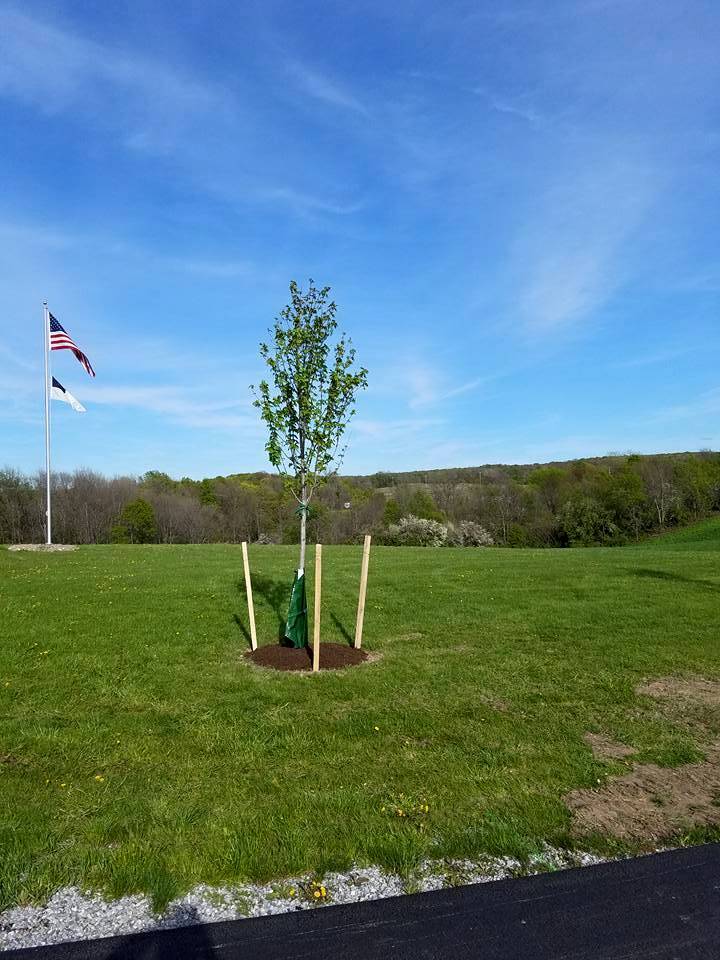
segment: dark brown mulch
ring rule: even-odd
[[[284,671],[307,671],[312,669],[312,649],[287,647],[277,644],[260,646],[255,652],[246,652],[245,657],[251,662],[257,665]],[[320,670],[336,670],[360,664],[368,659],[368,654],[362,649],[358,650],[347,645],[327,642],[320,645]]]

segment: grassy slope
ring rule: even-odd
[[[664,549],[720,550],[720,519],[712,518],[684,527],[678,528],[657,537],[643,541],[644,544],[657,548]]]
[[[642,749],[641,758],[676,764],[696,755],[693,743],[632,693],[640,678],[691,672],[720,677],[717,641],[720,523],[714,520],[695,531],[636,547],[564,551],[373,549],[365,644],[384,659],[341,675],[295,676],[262,672],[244,664],[246,611],[239,548],[229,546],[89,547],[64,556],[0,552],[0,903],[40,897],[69,882],[105,887],[112,894],[147,889],[161,901],[198,881],[213,883],[258,879],[366,861],[406,871],[423,856],[525,853],[545,841],[569,843],[564,792],[608,776],[608,767],[593,760],[581,737],[586,730],[602,730]],[[252,547],[260,642],[274,642],[295,563],[295,548]],[[360,548],[330,547],[325,550],[324,638],[338,640],[353,630]],[[427,830],[381,810],[387,801],[406,806],[428,802]]]

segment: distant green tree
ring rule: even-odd
[[[149,470],[139,478],[139,482],[142,487],[158,492],[168,492],[174,490],[178,483],[170,477],[167,473],[156,470]]]
[[[0,543],[10,543],[19,541],[23,539],[24,531],[31,526],[34,510],[34,489],[30,480],[14,470],[7,468],[0,471]]]
[[[560,507],[562,494],[568,483],[568,474],[563,468],[552,466],[546,466],[534,470],[528,477],[528,483],[538,489],[542,500],[550,512],[555,514]]]
[[[678,462],[674,472],[681,499],[681,511],[685,519],[700,519],[711,511],[720,508],[720,459],[715,455],[707,456],[690,456]]]
[[[402,514],[402,510],[397,500],[391,498],[386,501],[383,513],[383,525],[387,527],[393,524],[397,524],[401,518]]]
[[[618,470],[612,473],[605,473],[598,479],[597,486],[598,497],[609,512],[619,530],[638,539],[643,529],[651,525],[652,519],[651,511],[652,507],[637,466],[637,460],[629,460]]]
[[[377,488],[393,486],[395,484],[397,479],[395,475],[391,473],[381,471],[374,474],[369,477],[369,480],[373,487]]]
[[[558,525],[560,533],[565,542],[570,546],[600,544],[611,541],[617,534],[617,527],[613,522],[611,516],[604,506],[596,500],[587,496],[576,496],[566,502],[561,509],[558,518]]]
[[[513,523],[509,525],[506,541],[507,547],[524,547],[528,545],[528,535],[526,530],[520,523]]]
[[[571,476],[575,482],[580,482],[591,476],[595,469],[591,464],[584,460],[577,460],[570,463],[569,470]]]
[[[116,543],[126,543],[141,544],[154,542],[157,537],[157,528],[154,510],[150,503],[142,498],[138,498],[125,506],[117,522],[113,527],[111,533],[111,542]]]
[[[437,506],[434,499],[429,492],[421,489],[413,492],[404,507],[403,513],[407,516],[411,515],[417,518],[441,522],[445,519],[443,514]]]
[[[215,485],[213,481],[209,479],[203,479],[198,485],[198,494],[200,502],[205,505],[216,506],[218,501],[215,489]]]

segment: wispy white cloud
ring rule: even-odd
[[[487,461],[488,449],[476,441],[457,439],[459,440],[448,440],[430,444],[423,452],[422,462],[427,465],[431,465],[438,468],[447,467],[480,465]]]
[[[696,398],[686,403],[669,406],[652,416],[651,421],[656,422],[671,422],[720,414],[720,386],[704,392]]]
[[[157,255],[151,258],[156,266],[164,267],[170,270],[213,279],[223,279],[232,280],[258,275],[258,266],[251,261],[240,259],[216,259],[186,256],[167,256]]]
[[[4,365],[8,365],[24,371],[33,372],[38,369],[38,364],[29,359],[22,357],[19,353],[0,343],[0,355],[5,361]],[[7,380],[3,380],[4,385],[7,389]],[[40,334],[37,341],[40,343]]]
[[[91,112],[107,124],[123,126],[125,143],[132,148],[163,152],[171,148],[187,126],[187,120],[207,111],[230,116],[235,106],[228,93],[219,87],[184,76],[177,70],[149,59],[129,54],[83,38],[53,25],[5,7],[0,13],[0,23],[4,37],[0,62],[0,93],[32,103],[46,113],[71,111],[75,114]]]
[[[345,183],[333,190],[330,183],[314,197],[300,164],[289,172],[271,159],[265,148],[269,93],[242,97],[230,86],[198,78],[176,66],[83,37],[58,23],[51,23],[4,6],[0,10],[0,95],[23,102],[46,114],[64,116],[85,130],[85,135],[112,136],[127,150],[169,162],[173,171],[191,179],[206,192],[240,208],[249,204],[278,205],[302,215],[309,213],[331,215],[355,212],[357,200],[350,199]],[[364,106],[334,82],[300,66],[296,76],[308,95],[357,114],[365,114]]]
[[[484,376],[472,378],[455,386],[446,386],[451,379],[449,374],[444,374],[441,379],[439,374],[423,376],[416,370],[415,388],[409,399],[408,405],[412,409],[437,405],[452,398],[475,391],[494,378]]]
[[[477,87],[472,91],[486,100],[491,109],[499,113],[510,115],[524,121],[532,127],[540,128],[546,119],[541,113],[528,103],[526,97],[513,99],[497,95],[492,91],[482,87]]]
[[[457,386],[451,388],[440,394],[437,400],[446,400],[461,395],[475,391],[495,377],[484,376],[480,376],[464,382]]]
[[[154,269],[210,278],[234,280],[240,278],[255,277],[261,274],[267,279],[275,276],[276,271],[261,267],[249,258],[228,258],[226,252],[214,257],[160,252],[142,243],[116,235],[110,236],[96,233],[61,230],[53,226],[40,223],[32,224],[0,220],[0,243],[23,244],[30,248],[42,248],[54,251],[67,251],[91,254],[96,261],[98,257],[123,262],[125,266],[140,265],[145,270],[150,266]]]
[[[255,433],[259,431],[258,417],[251,412],[250,402],[240,402],[236,400],[211,400],[203,399],[198,389],[175,386],[144,387],[131,385],[96,386],[88,393],[87,405],[97,404],[118,407],[131,407],[156,415],[167,417],[177,424],[185,427],[241,430]]]
[[[298,87],[306,96],[330,106],[369,119],[371,115],[367,107],[340,82],[297,61],[292,61],[287,64],[287,71]]]
[[[33,368],[31,364],[26,364],[21,357],[15,356],[12,352],[0,349],[0,378],[3,389],[3,402],[0,406],[0,420],[13,423],[40,424],[42,415],[43,391],[40,366]],[[3,448],[0,444],[0,456]]]
[[[610,363],[610,369],[630,369],[637,368],[670,362],[683,356],[707,349],[707,345],[687,345],[681,347],[651,350],[639,355]]]
[[[700,293],[720,293],[720,266],[715,266],[679,279],[671,284],[671,288],[685,292]]]
[[[448,425],[444,419],[433,417],[396,417],[358,417],[353,420],[347,435],[350,454],[345,467],[347,472],[372,472],[377,470],[398,469],[398,464],[406,465],[415,463],[426,466],[429,462],[426,456],[427,450],[445,434]]]
[[[467,378],[467,367],[461,358],[446,357],[442,360],[433,361],[425,359],[418,350],[409,355],[402,356],[399,362],[390,366],[383,371],[380,377],[383,392],[403,397],[405,405],[412,410],[435,407],[446,401],[475,391],[487,384],[504,376],[506,371],[500,370]],[[464,378],[460,370],[465,372]]]
[[[60,230],[52,226],[41,224],[28,224],[5,221],[0,221],[0,241],[5,241],[15,244],[19,242],[41,246],[52,249],[69,249],[78,243],[78,236],[65,230]]]
[[[440,418],[404,418],[383,420],[377,419],[357,418],[352,421],[352,431],[362,437],[374,439],[391,440],[423,432],[430,428],[441,426],[445,421]]]
[[[518,286],[517,308],[522,327],[531,334],[540,337],[566,330],[593,313],[606,303],[628,276],[628,261],[622,255],[627,244],[648,215],[663,187],[663,178],[654,166],[622,157],[613,143],[594,144],[591,157],[577,160],[570,169],[562,167],[559,181],[549,187],[534,211],[531,221],[523,226],[516,245],[514,269]]]
[[[434,366],[419,360],[406,359],[395,373],[392,382],[394,386],[403,384],[403,391],[407,397],[407,405],[412,409],[428,405],[434,402],[438,394],[440,377],[439,372]]]
[[[406,407],[411,410],[419,410],[435,407],[448,400],[477,390],[486,384],[504,375],[501,371],[464,379],[457,374],[448,363],[434,362],[424,359],[419,350],[412,353],[403,355],[398,362],[386,366],[376,374],[371,389],[373,393],[377,392],[385,396],[393,396],[398,404]],[[458,363],[459,370],[464,366]]]
[[[356,213],[364,207],[364,202],[361,198],[348,203],[342,203],[311,195],[302,191],[287,187],[274,187],[270,188],[262,188],[257,192],[260,198],[274,202],[281,201],[296,212],[303,215],[326,214],[345,216]]]
[[[468,18],[469,21],[480,20],[491,23],[498,27],[507,29],[534,28],[538,25],[545,26],[549,23],[560,23],[570,20],[576,22],[584,17],[589,17],[619,8],[643,7],[648,0],[568,0],[568,2],[545,3],[541,5],[534,3],[524,5],[521,3],[483,7],[472,11]]]

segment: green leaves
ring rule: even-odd
[[[344,452],[340,445],[347,426],[355,412],[354,404],[358,391],[367,387],[367,369],[355,366],[355,351],[349,339],[343,334],[332,342],[337,330],[336,304],[329,300],[330,287],[318,289],[310,279],[307,291],[303,292],[293,280],[290,284],[290,302],[280,313],[271,331],[271,343],[260,343],[260,353],[268,367],[269,377],[253,389],[256,405],[268,430],[268,438],[265,446],[269,459],[298,499],[306,503],[319,482],[341,463]]]

